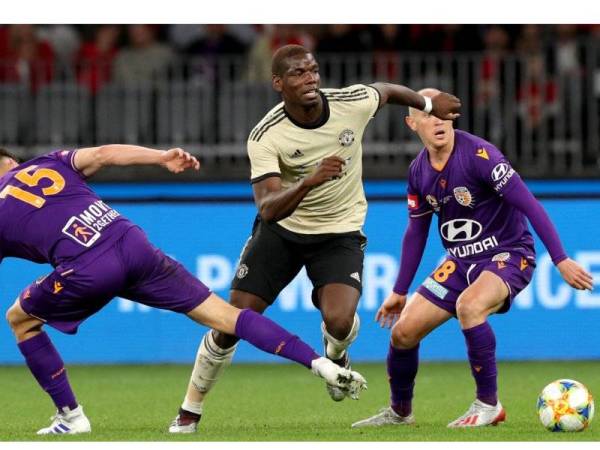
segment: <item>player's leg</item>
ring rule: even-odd
[[[76,399],[70,384],[64,362],[49,337],[42,329],[43,321],[26,313],[21,306],[20,301],[22,299],[27,302],[36,301],[37,292],[32,293],[32,289],[41,290],[40,286],[27,288],[7,312],[6,318],[16,338],[18,347],[24,357],[28,367],[42,389],[48,393],[57,408],[57,412],[50,426],[39,430],[37,434],[71,434],[82,433],[91,431],[90,423]]]
[[[415,293],[407,303],[397,323],[393,326],[391,339],[387,359],[387,370],[391,393],[390,406],[382,409],[378,414],[353,424],[352,427],[377,426],[399,424],[410,424],[414,422],[412,411],[412,401],[416,375],[417,375],[419,359],[418,353],[420,341],[432,331],[452,317],[451,313],[428,300],[421,293]]]
[[[266,352],[283,357],[303,365],[328,382],[347,389],[354,398],[364,386],[364,379],[357,373],[341,368],[326,358],[320,356],[309,346],[297,336],[292,334],[269,319],[249,309],[240,310],[226,302],[215,294],[210,294],[202,303],[187,314],[191,318],[197,322],[227,334],[233,334]]]
[[[479,426],[499,423],[505,419],[505,413],[497,397],[496,341],[494,333],[487,319],[489,315],[494,313],[501,309],[511,293],[505,281],[497,275],[489,271],[484,270],[476,279],[459,297],[457,303],[457,316],[465,338],[471,371],[477,387],[476,400],[465,414],[449,424],[448,427],[460,427]]]
[[[231,364],[239,340],[237,336],[211,329],[207,331],[203,337],[199,346],[185,396],[177,416],[170,425],[169,431],[175,433],[190,433],[196,431],[198,423],[203,413],[205,397],[216,383],[227,366]],[[269,305],[259,297],[251,293],[235,290],[231,290],[230,304],[240,309],[250,309],[259,313],[263,312]]]
[[[360,294],[356,288],[341,283],[332,283],[321,287],[317,290],[318,304],[322,317],[321,330],[323,335],[324,349],[325,356],[341,367],[350,368],[350,359],[347,349],[357,337],[360,326],[360,320],[356,310]],[[335,401],[342,401],[347,395],[337,387],[327,384],[326,388],[331,398]]]
[[[252,234],[242,250],[240,259],[232,284],[230,303],[240,309],[250,309],[261,314],[273,302],[281,290],[294,278],[301,268],[302,263],[287,241],[260,222],[256,222]],[[216,383],[226,367],[231,363],[238,341],[236,336],[210,329],[204,336],[200,344],[184,400],[177,416],[170,426],[169,432],[194,432],[203,412],[203,400]]]
[[[323,319],[321,326],[323,337],[325,355],[341,367],[350,368],[350,360],[348,352],[348,348],[357,337],[360,326],[360,321],[356,311],[362,288],[361,280],[366,239],[362,234],[357,233],[328,239],[326,242],[308,245],[304,253],[308,275],[315,287],[313,291],[313,302],[320,311]],[[335,386],[327,385],[327,390],[331,398],[335,401],[343,400],[346,395]]]

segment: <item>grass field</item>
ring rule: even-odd
[[[88,435],[41,437],[34,435],[37,429],[48,424],[48,419],[53,412],[52,404],[24,367],[0,367],[0,382],[3,406],[0,411],[0,441],[47,441],[51,440],[80,441],[453,441],[529,441],[533,440],[584,441],[600,441],[600,419],[596,418],[590,428],[580,433],[549,433],[539,424],[535,409],[537,395],[546,383],[558,378],[570,377],[583,382],[596,396],[600,396],[600,362],[521,362],[500,364],[500,397],[507,411],[508,421],[500,426],[481,429],[448,430],[446,424],[464,412],[473,398],[474,386],[466,363],[423,363],[417,379],[415,410],[417,424],[409,427],[388,427],[373,429],[351,429],[349,424],[374,413],[387,404],[389,396],[384,364],[356,364],[354,368],[363,373],[369,382],[369,387],[360,400],[335,403],[328,398],[323,383],[303,368],[293,365],[235,365],[229,368],[206,402],[200,432],[192,435],[168,435],[166,428],[178,409],[188,378],[190,367],[177,365],[155,366],[73,366],[69,368],[70,378],[80,401],[92,423],[92,433]]]

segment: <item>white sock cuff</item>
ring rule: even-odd
[[[230,355],[234,353],[237,347],[238,343],[228,348],[223,349],[216,344],[213,334],[213,330],[209,330],[203,337],[199,350],[199,353],[203,347],[205,351],[204,352],[207,356],[217,360],[230,359]]]
[[[197,402],[189,401],[186,396],[181,406],[184,410],[200,415],[202,415],[203,411],[203,401]]]
[[[349,333],[345,339],[339,340],[329,334],[327,330],[324,322],[321,323],[322,332],[328,342],[335,346],[347,348],[356,338],[358,334],[360,327],[360,320],[359,315],[355,313],[354,317],[354,321],[351,329]]]

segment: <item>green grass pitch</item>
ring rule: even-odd
[[[190,367],[182,365],[140,366],[73,366],[68,368],[71,381],[78,397],[92,423],[92,433],[88,435],[41,437],[34,435],[37,429],[47,425],[53,410],[52,404],[24,367],[0,367],[0,382],[3,406],[0,411],[0,441],[350,441],[529,441],[533,440],[584,441],[600,441],[600,419],[596,418],[588,429],[579,433],[552,433],[543,429],[538,420],[535,408],[538,393],[549,382],[559,378],[573,378],[582,382],[600,399],[600,362],[521,362],[499,363],[500,397],[507,411],[507,422],[499,426],[480,429],[448,430],[446,424],[464,412],[473,399],[474,387],[467,363],[422,363],[418,374],[414,406],[417,423],[412,426],[396,426],[371,429],[351,429],[349,424],[374,413],[387,404],[389,396],[384,364],[355,364],[354,369],[360,371],[368,379],[369,388],[358,401],[345,400],[339,404],[330,400],[321,381],[299,366],[286,364],[256,365],[235,364],[227,370],[207,401],[199,432],[192,435],[169,435],[166,430],[180,403],[187,383]]]

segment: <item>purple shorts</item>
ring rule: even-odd
[[[188,313],[204,301],[211,293],[207,287],[190,273],[179,263],[166,255],[149,242],[144,232],[139,227],[132,227],[115,243],[89,251],[70,262],[57,266],[53,272],[29,285],[19,296],[20,304],[24,311],[30,315],[65,333],[75,334],[80,324],[107,304],[114,297],[118,296],[153,307],[184,313]]]
[[[465,262],[450,256],[420,285],[417,291],[432,303],[456,316],[456,302],[461,293],[473,282],[478,278],[482,271],[486,270],[492,272],[501,278],[506,284],[509,290],[509,295],[498,313],[506,313],[510,308],[514,297],[528,285],[532,277],[535,266],[535,253],[523,249],[518,251],[503,252],[475,261]]]

